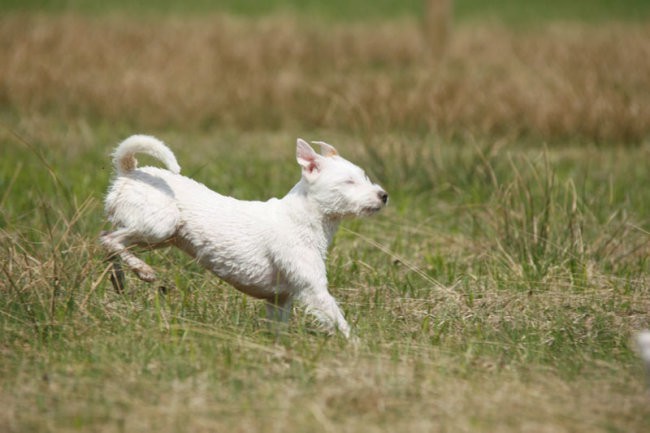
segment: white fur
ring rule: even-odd
[[[296,152],[297,160],[302,169],[302,177],[285,197],[266,201],[243,201],[221,195],[193,180],[178,174],[180,169],[172,152],[159,140],[145,135],[134,135],[120,144],[113,155],[117,173],[105,201],[106,214],[116,228],[113,232],[102,234],[101,241],[112,255],[118,255],[143,281],[155,280],[155,272],[129,249],[135,245],[151,248],[174,245],[196,258],[199,263],[242,292],[267,301],[267,316],[286,323],[294,300],[304,305],[329,332],[338,329],[348,338],[351,330],[334,299],[328,292],[325,263],[327,251],[341,219],[347,216],[370,215],[380,210],[387,202],[387,195],[378,185],[371,183],[360,168],[340,157],[332,145],[320,143],[323,155],[319,155],[302,139],[297,140]],[[148,154],[161,160],[169,170],[152,167],[136,168],[134,154],[139,152]]]
[[[637,349],[645,368],[646,374],[646,378],[648,386],[650,387],[650,330],[645,330],[636,334]]]
[[[113,154],[113,161],[118,174],[123,174],[133,170],[137,167],[137,161],[134,156],[137,153],[143,153],[151,156],[159,160],[164,163],[169,171],[176,174],[180,174],[180,168],[173,153],[159,140],[154,137],[143,135],[133,135],[122,142],[118,147]]]

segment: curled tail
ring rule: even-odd
[[[180,173],[180,168],[172,151],[161,141],[152,136],[142,135],[133,135],[119,144],[113,154],[113,163],[118,174],[125,174],[133,170],[137,167],[137,159],[133,156],[137,153],[141,153],[149,155],[159,160],[166,166],[168,170],[176,174]]]

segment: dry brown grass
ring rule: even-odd
[[[0,19],[0,108],[22,117],[45,112],[62,116],[95,117],[112,122],[133,122],[142,129],[173,125],[184,129],[229,126],[250,129],[299,128],[332,128],[360,131],[404,130],[422,132],[432,131],[448,136],[467,134],[515,137],[529,135],[547,140],[573,138],[599,141],[640,142],[650,135],[650,32],[649,24],[549,25],[522,32],[493,25],[466,25],[455,28],[443,63],[426,61],[432,55],[419,24],[413,21],[329,26],[288,17],[241,19],[217,15],[190,19],[152,18],[142,21],[124,17],[94,18],[71,15],[57,17],[8,15]]]

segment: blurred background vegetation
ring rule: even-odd
[[[297,12],[323,18],[339,20],[356,20],[365,21],[369,19],[411,16],[422,16],[426,2],[419,0],[378,0],[374,1],[356,0],[349,1],[341,0],[324,1],[314,0],[271,0],[267,1],[249,0],[189,0],[180,2],[172,0],[113,0],[109,1],[93,0],[4,0],[0,8],[6,10],[61,12],[77,11],[90,13],[123,12],[138,12],[170,14],[200,14],[212,12],[222,12],[253,16],[259,16],[271,13],[292,13]],[[577,0],[573,1],[551,0],[496,0],[492,1],[472,0],[454,0],[454,15],[458,21],[496,19],[512,24],[523,23],[537,23],[552,20],[573,20],[589,22],[619,19],[642,21],[650,15],[650,4],[644,0]]]

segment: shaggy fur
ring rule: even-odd
[[[267,317],[284,322],[288,321],[293,300],[303,304],[329,332],[339,329],[346,337],[350,337],[350,328],[333,297],[328,293],[325,263],[327,251],[340,221],[343,217],[371,215],[383,208],[387,201],[387,194],[382,188],[371,182],[360,168],[339,156],[335,148],[320,141],[321,155],[317,154],[303,139],[297,139],[296,156],[303,173],[300,181],[281,199],[273,198],[267,201],[244,201],[224,196],[189,178],[182,176],[174,155],[162,142],[150,136],[134,135],[121,143],[114,153],[114,163],[117,174],[106,197],[105,208],[108,219],[116,226],[114,231],[102,234],[101,242],[113,257],[117,256],[144,281],[155,281],[154,270],[131,251],[134,245],[150,248],[174,245],[192,256],[203,266],[242,292],[267,301]],[[168,169],[149,167],[137,168],[136,153],[148,154],[160,160]]]

